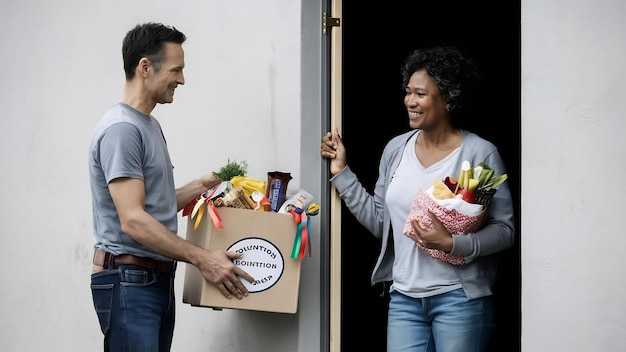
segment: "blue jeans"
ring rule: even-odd
[[[172,342],[175,318],[174,273],[164,274],[135,265],[120,265],[91,275],[91,287],[94,306],[104,338],[104,351],[119,352],[161,352],[170,351]]]
[[[414,352],[478,352],[485,351],[491,334],[494,328],[493,311],[493,304],[491,296],[469,300],[462,289],[458,289],[442,294],[425,298],[412,298],[395,291],[391,292],[388,312],[387,343],[387,352],[409,351]]]

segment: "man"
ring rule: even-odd
[[[175,28],[156,23],[139,24],[129,31],[123,41],[122,50],[126,82],[122,98],[106,112],[96,127],[90,146],[89,165],[92,197],[95,249],[91,286],[94,305],[104,336],[104,351],[169,351],[172,343],[175,317],[174,276],[177,260],[196,266],[207,281],[216,286],[226,297],[241,299],[249,293],[237,276],[252,282],[254,278],[231,262],[240,254],[220,250],[212,251],[199,247],[177,236],[177,213],[190,201],[222,181],[210,173],[178,189],[174,187],[173,167],[159,122],[150,114],[157,104],[172,103],[175,88],[185,83],[183,71],[185,65],[182,45],[187,37]]]

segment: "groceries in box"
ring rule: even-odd
[[[215,309],[230,308],[293,314],[297,311],[301,265],[306,253],[311,257],[310,217],[318,214],[319,206],[312,202],[313,196],[305,190],[299,190],[289,197],[287,186],[292,177],[289,173],[276,171],[268,173],[267,181],[236,175],[213,188],[200,195],[184,208],[183,215],[188,217],[186,240],[207,249],[233,251],[243,254],[232,262],[254,277],[254,282],[243,281],[249,292],[248,296],[240,300],[226,298],[215,286],[207,282],[195,266],[186,266],[183,296],[183,302],[196,306],[211,307]],[[230,165],[227,171],[237,171],[237,165]]]
[[[208,215],[216,228],[224,228],[218,211],[219,207],[227,207],[257,211],[291,214],[297,226],[292,254],[292,258],[303,259],[306,247],[311,257],[310,239],[308,230],[310,225],[309,217],[319,214],[319,205],[312,202],[313,196],[308,192],[301,189],[287,199],[287,186],[292,177],[288,172],[273,171],[267,173],[267,181],[243,176],[235,176],[213,188],[208,190],[189,203],[183,210],[183,216],[189,216],[194,225],[194,229],[197,229],[204,216]]]

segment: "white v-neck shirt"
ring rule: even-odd
[[[403,229],[415,196],[419,189],[428,189],[436,178],[444,180],[446,176],[458,177],[459,170],[454,169],[454,165],[459,165],[460,151],[461,145],[443,159],[427,168],[424,168],[418,159],[415,150],[415,143],[419,132],[414,134],[405,146],[401,161],[392,178],[385,197],[392,224],[395,258],[393,265],[393,283],[391,288],[411,297],[420,298],[448,292],[462,287],[454,266],[433,258],[418,247],[413,240],[403,234]]]

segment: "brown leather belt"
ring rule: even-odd
[[[161,273],[169,274],[175,271],[176,267],[176,261],[159,261],[154,259],[135,256],[134,255],[126,254],[115,256],[110,253],[97,248],[94,253],[93,264],[101,266],[107,269],[111,259],[113,255],[113,263],[118,265],[121,264],[128,264],[141,266]]]

